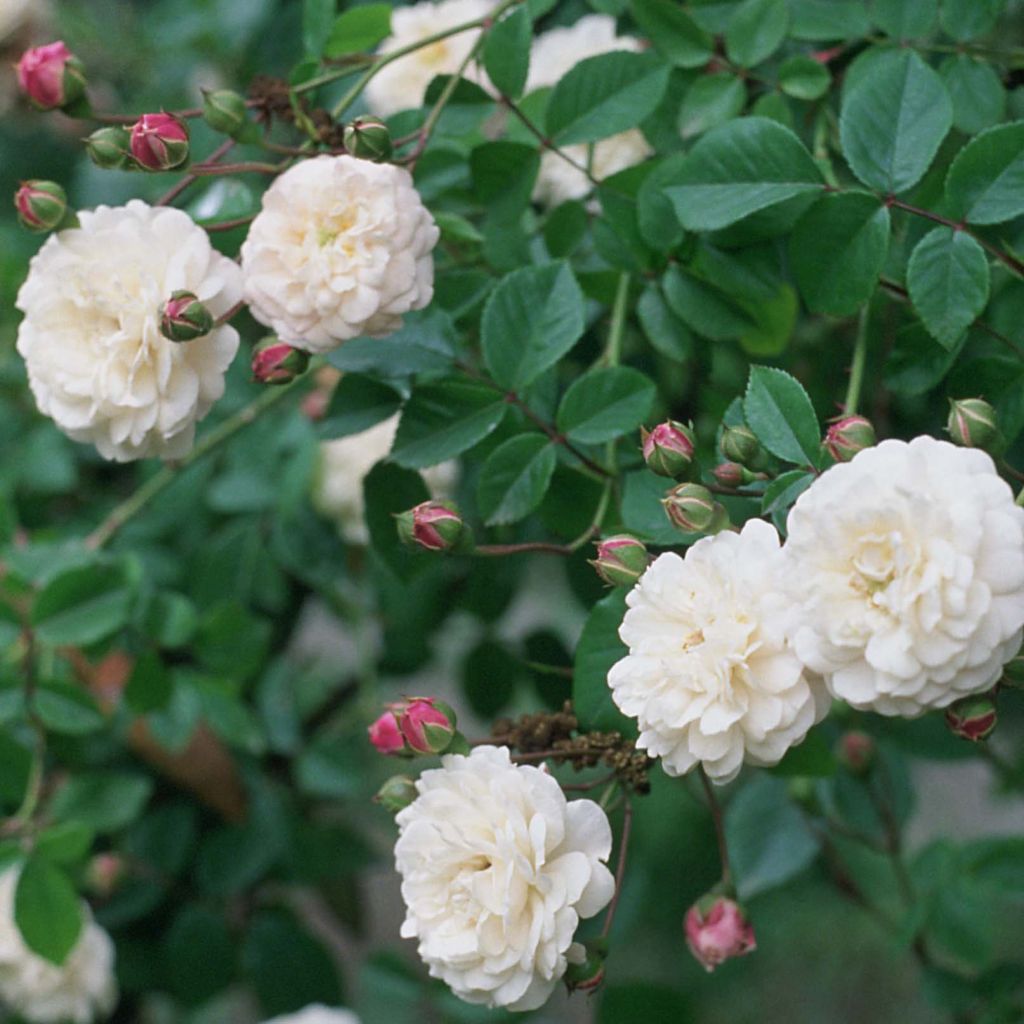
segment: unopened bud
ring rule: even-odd
[[[50,44],[30,49],[23,54],[17,66],[17,76],[20,89],[39,110],[50,110],[65,107],[82,98],[85,92],[85,78],[82,64],[68,49],[61,40]]]
[[[1000,681],[1000,685],[1013,689],[1024,689],[1024,655],[1018,654],[1003,667],[1003,675]]]
[[[387,755],[396,754],[405,751],[405,741],[400,729],[395,713],[390,709],[379,716],[368,728],[368,734],[371,743],[379,753]]]
[[[605,975],[605,963],[607,956],[606,944],[599,939],[583,945],[570,960],[563,979],[570,993],[578,991],[588,993],[595,991],[603,983]]]
[[[417,798],[417,792],[414,780],[410,777],[405,775],[396,775],[386,780],[373,799],[390,812],[396,814],[412,803]]]
[[[712,470],[712,474],[721,486],[734,489],[758,479],[756,475],[738,462],[725,462],[718,465]]]
[[[618,535],[596,542],[597,557],[590,562],[601,579],[610,586],[633,585],[649,566],[650,558],[645,545],[635,537],[624,535]]]
[[[874,446],[876,442],[876,435],[872,424],[865,417],[858,415],[839,417],[831,423],[826,432],[823,444],[830,456],[837,462],[848,462],[860,451]]]
[[[709,972],[730,958],[746,955],[757,948],[753,928],[747,920],[741,907],[734,901],[725,897],[709,894],[696,902],[686,914],[684,930],[688,947],[697,961]]]
[[[947,724],[952,732],[961,738],[974,742],[978,742],[987,739],[996,728],[998,717],[995,701],[988,695],[975,695],[956,702],[946,709],[945,716]]]
[[[130,140],[130,151],[138,165],[149,171],[165,171],[180,166],[189,158],[189,132],[185,123],[174,115],[161,112],[144,115],[132,126]]]
[[[863,776],[869,772],[874,763],[876,754],[876,746],[872,737],[866,733],[858,730],[851,730],[844,733],[840,738],[836,746],[836,756],[840,763],[852,774],[856,776]]]
[[[103,169],[123,169],[132,165],[129,131],[122,126],[110,125],[96,130],[85,139],[85,146],[87,154],[94,164]]]
[[[357,118],[344,128],[343,139],[345,149],[354,156],[378,162],[386,161],[391,157],[393,146],[389,130],[382,120],[370,116]]]
[[[992,447],[999,437],[999,432],[995,409],[987,402],[979,398],[950,401],[950,411],[947,423],[947,431],[955,444],[986,450]]]
[[[160,325],[161,333],[170,340],[177,342],[188,342],[210,333],[214,326],[214,318],[207,308],[194,293],[186,290],[174,291],[161,310]]]
[[[232,90],[223,89],[203,92],[203,115],[206,122],[215,130],[234,137],[241,133],[248,122],[246,101],[243,96]]]
[[[64,221],[68,211],[67,197],[63,188],[55,182],[40,180],[32,180],[22,184],[15,194],[14,201],[20,223],[31,231],[44,232],[55,229]]]
[[[104,852],[92,857],[85,870],[85,885],[90,892],[101,898],[108,898],[116,889],[125,873],[125,863],[122,857],[116,853]]]
[[[692,464],[695,446],[695,439],[691,428],[677,422],[669,420],[658,425],[649,432],[641,427],[642,453],[648,468],[659,475],[675,479],[685,476]]]
[[[395,516],[399,536],[404,543],[418,546],[430,551],[449,551],[457,546],[465,533],[465,525],[456,508],[450,502],[434,501],[427,501]]]
[[[742,466],[747,467],[763,463],[765,453],[759,441],[752,431],[746,426],[725,427],[722,433],[720,443],[721,452],[727,460],[738,463]]]
[[[456,734],[455,729],[456,720],[454,711],[446,704],[433,698],[412,698],[401,704],[392,706],[399,723],[400,730],[409,748],[417,754],[439,754],[447,750]]]
[[[718,505],[708,489],[698,484],[686,483],[681,484],[670,490],[662,500],[662,504],[671,522],[678,528],[686,532],[699,533],[709,530],[718,518]]]
[[[274,385],[288,384],[306,372],[310,362],[310,355],[302,350],[294,348],[272,336],[258,343],[254,349],[251,363],[253,380],[263,384]]]

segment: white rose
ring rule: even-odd
[[[785,564],[775,529],[761,520],[751,520],[740,533],[724,532],[696,542],[682,558],[673,553],[660,554],[630,593],[620,635],[630,653],[614,665],[607,676],[615,704],[639,722],[638,747],[661,759],[666,774],[683,775],[700,762],[710,779],[722,784],[736,777],[744,761],[761,766],[776,764],[828,710],[827,693],[808,676],[786,638],[792,604],[784,589]]]
[[[224,392],[224,374],[238,348],[238,333],[226,324],[188,343],[176,343],[162,336],[159,326],[161,307],[176,289],[194,292],[216,318],[226,313],[242,298],[239,267],[213,249],[205,232],[180,210],[154,207],[135,199],[122,208],[101,207],[79,215],[81,226],[52,235],[31,262],[29,274],[16,299],[25,316],[19,328],[17,348],[26,361],[30,385],[40,411],[53,418],[59,428],[75,440],[93,443],[104,458],[123,461],[152,456],[179,459],[191,450],[196,424]]]
[[[832,693],[858,708],[909,718],[991,687],[1020,647],[1024,622],[1024,515],[987,454],[922,435],[909,443],[890,439],[857,454],[851,462],[830,467],[800,498],[788,516],[788,572],[799,584],[802,601],[795,649],[808,666],[823,675]]]
[[[118,994],[113,970],[115,955],[114,946],[108,934],[93,922],[87,907],[79,938],[64,963],[58,966],[31,951],[24,943],[14,918],[14,900],[20,868],[12,867],[0,874],[0,1002],[31,1024],[86,1024],[106,1018],[116,1005]]]
[[[263,1024],[360,1024],[358,1017],[350,1011],[342,1009],[330,1008],[320,1004],[306,1006],[303,1010],[294,1013],[278,1016],[268,1020]]]
[[[407,910],[401,936],[419,939],[419,952],[433,976],[443,979],[460,999],[524,1012],[544,1004],[571,961],[583,951],[573,940],[579,919],[596,915],[611,899],[615,883],[605,864],[613,841],[605,812],[590,800],[567,801],[557,782],[542,768],[513,765],[507,748],[481,746],[468,755],[445,755],[442,768],[423,772],[417,783],[418,798],[395,817],[401,833],[394,852]]]
[[[426,307],[433,297],[433,250],[440,234],[405,168],[348,157],[321,156],[300,162],[281,175],[263,195],[262,210],[253,223],[241,251],[246,297],[254,317],[291,345],[315,353],[330,351],[343,341],[362,335],[381,338],[401,328],[403,314]]]
[[[0,0],[0,41],[15,32],[27,20],[32,8],[33,0]]]
[[[571,26],[554,28],[537,37],[531,49],[529,72],[526,87],[527,92],[554,85],[569,71],[583,60],[613,51],[639,52],[644,47],[636,37],[616,35],[616,22],[613,17],[599,14],[584,15]]]
[[[459,33],[412,51],[384,66],[367,84],[365,95],[368,106],[378,116],[387,117],[398,111],[422,106],[429,83],[437,76],[455,74],[477,43],[482,29],[476,28]],[[486,16],[495,6],[490,0],[441,0],[437,3],[424,2],[393,8],[391,20],[392,35],[381,44],[378,54],[387,54],[454,27]],[[470,66],[463,76],[482,84],[487,82],[482,72]]]
[[[400,417],[396,414],[363,432],[324,442],[320,445],[320,463],[314,479],[312,497],[314,506],[323,516],[336,522],[343,537],[349,544],[364,545],[370,540],[365,521],[363,486],[364,478],[376,464],[387,457],[390,452]],[[443,498],[449,496],[455,485],[458,475],[458,462],[450,461],[421,471],[432,498]]]
[[[633,129],[599,141],[591,146],[582,144],[559,147],[580,167],[589,167],[592,176],[599,181],[644,161],[654,152],[640,130]],[[556,152],[545,150],[542,155],[538,175],[532,195],[533,200],[547,206],[555,206],[566,201],[583,198],[591,191],[592,185],[586,174],[571,164]]]

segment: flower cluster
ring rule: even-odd
[[[15,920],[15,895],[21,868],[11,867],[0,874],[0,1003],[31,1024],[87,1024],[106,1017],[117,1003],[118,993],[113,971],[115,951],[109,935],[92,921],[88,908],[83,906],[84,920],[77,942],[61,965],[54,964],[31,951],[25,944]]]
[[[783,549],[774,528],[757,519],[737,534],[726,532],[696,542],[682,558],[669,552],[656,559],[627,598],[629,607],[619,632],[630,653],[611,668],[608,680],[618,708],[639,720],[641,748],[660,758],[668,774],[683,774],[699,763],[715,782],[729,782],[744,763],[774,765],[827,710],[829,693],[857,708],[909,718],[991,688],[1021,644],[1024,621],[1024,515],[986,453],[921,436],[910,443],[888,440],[830,468],[799,498],[789,516],[789,538]]]

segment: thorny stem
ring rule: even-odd
[[[623,805],[623,817],[619,848],[619,855],[615,875],[615,889],[607,910],[601,933],[601,938],[607,938],[611,930],[613,923],[624,880],[633,818],[633,810],[631,800],[626,796]]]
[[[699,766],[698,771],[714,824],[721,867],[721,880],[723,885],[727,890],[732,891],[732,880],[727,843],[721,806],[703,767]]]
[[[860,312],[856,339],[848,386],[844,403],[844,415],[854,415],[857,410],[863,383],[866,359],[870,313],[870,302],[864,304]]]

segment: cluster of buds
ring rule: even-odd
[[[40,180],[24,181],[15,194],[14,201],[20,223],[30,230],[37,232],[46,232],[74,222],[74,212],[69,210],[67,196],[63,188],[55,182]]]
[[[646,570],[650,562],[650,557],[645,545],[637,538],[627,535],[617,535],[596,542],[597,557],[589,562],[603,581],[610,586],[631,586],[636,583]]]
[[[376,162],[386,162],[392,155],[393,145],[389,129],[380,119],[370,116],[363,116],[357,118],[344,127],[343,140],[346,151],[351,155]]]
[[[669,520],[679,529],[688,533],[716,533],[728,526],[729,521],[727,512],[706,487],[693,483],[684,483],[672,488],[661,501]]]
[[[978,742],[988,739],[998,724],[998,714],[996,704],[992,694],[981,694],[962,699],[949,706],[945,712],[945,718],[948,726],[953,734],[963,739],[973,742]]]
[[[823,440],[823,447],[836,462],[848,462],[859,452],[876,445],[876,436],[874,428],[870,421],[859,415],[849,415],[835,418],[831,421]]]
[[[455,713],[448,705],[430,697],[416,697],[393,703],[368,728],[370,742],[381,754],[410,756],[445,753],[457,738]]]
[[[441,552],[465,549],[471,542],[471,535],[457,509],[452,502],[429,500],[394,516],[400,540],[407,545],[420,547],[430,552]]]
[[[160,330],[165,337],[176,342],[188,342],[209,334],[215,323],[213,316],[207,308],[194,293],[186,290],[176,290],[162,307],[160,315]]]
[[[274,336],[269,336],[258,343],[254,348],[251,361],[252,379],[256,382],[271,385],[282,385],[290,383],[306,372],[310,362],[310,354],[291,346]]]
[[[957,445],[990,451],[998,447],[1001,439],[995,409],[981,398],[950,400],[950,410],[946,428],[951,440]]]
[[[747,954],[756,949],[755,935],[752,927],[739,904],[725,896],[709,893],[693,904],[686,914],[684,929],[689,950],[701,966],[710,972],[727,960]]]
[[[669,420],[658,425],[650,431],[641,428],[642,453],[647,467],[657,474],[672,479],[681,479],[688,474],[694,458],[695,438],[691,428],[675,421]]]
[[[21,58],[17,66],[18,87],[36,108],[42,110],[64,109],[74,105],[84,98],[86,84],[82,65],[61,40],[53,43],[27,50]]]

